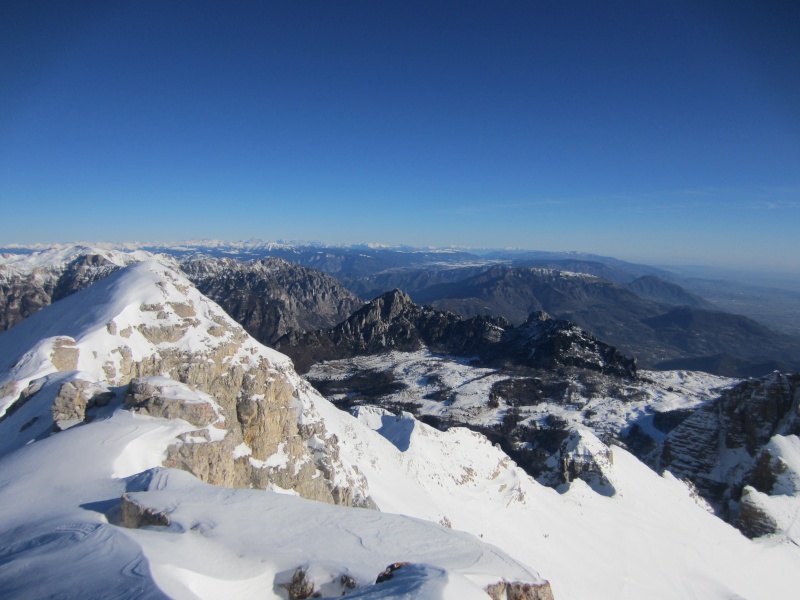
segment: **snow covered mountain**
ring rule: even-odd
[[[557,318],[572,321],[651,368],[700,370],[728,376],[760,376],[775,370],[796,370],[800,365],[800,344],[795,337],[771,330],[745,316],[722,312],[675,284],[654,275],[662,271],[602,257],[590,260],[545,254],[522,263],[508,252],[487,258],[452,249],[391,248],[372,245],[334,246],[295,243],[195,241],[177,244],[133,244],[113,246],[119,256],[120,249],[168,253],[190,270],[193,281],[263,343],[273,344],[283,333],[330,327],[348,317],[360,302],[345,287],[365,300],[399,287],[416,301],[461,315],[502,317],[521,325],[533,311],[543,310]],[[15,262],[15,277],[0,275],[0,327],[6,328],[49,302],[53,292],[59,298],[93,280],[83,274],[72,275],[58,259],[76,246],[57,246],[36,250],[17,248],[0,262]],[[37,277],[23,276],[18,270],[24,265],[39,262]],[[92,250],[95,258],[113,250]],[[39,283],[37,278],[48,269],[52,272]],[[103,271],[97,264],[92,271],[99,277]],[[48,256],[52,265],[44,267]],[[281,263],[282,258],[296,264]]]
[[[292,264],[276,257],[240,262],[232,259],[191,254],[180,263],[161,254],[161,259],[182,270],[203,293],[217,302],[254,337],[263,343],[271,343],[290,331],[309,331],[317,328],[334,326],[364,304],[333,278],[318,271]],[[127,253],[103,248],[78,245],[66,245],[28,254],[5,254],[0,257],[0,332],[6,329],[50,303],[86,287],[125,265],[153,258],[154,254],[144,251]]]
[[[16,254],[0,254],[0,331],[4,331],[50,303],[88,286],[119,268],[152,257],[149,253],[142,251],[126,252],[80,245],[67,245],[45,249],[40,252]]]
[[[667,472],[660,476],[598,428],[609,422],[608,434],[634,424],[656,436],[674,412],[706,405],[724,380],[679,373],[651,374],[626,382],[624,402],[600,385],[593,396],[583,396],[591,382],[567,380],[563,402],[513,405],[520,392],[487,368],[440,356],[438,373],[429,372],[428,351],[358,357],[350,360],[395,362],[398,379],[419,386],[397,391],[398,400],[455,386],[456,393],[444,401],[431,398],[423,406],[476,415],[494,396],[497,406],[480,413],[496,422],[516,410],[522,424],[558,419],[569,421],[569,435],[558,443],[564,481],[553,488],[540,484],[483,434],[456,426],[437,431],[407,413],[358,404],[351,415],[336,408],[296,374],[287,358],[257,342],[168,262],[150,260],[119,269],[85,289],[53,303],[0,335],[0,597],[59,598],[303,598],[315,594],[361,598],[572,598],[791,598],[800,557],[797,517],[797,435],[787,428],[769,432],[767,467],[772,486],[752,481],[754,504],[779,520],[777,532],[751,540],[713,514],[694,488]],[[797,402],[793,379],[787,396]]]
[[[28,318],[0,336],[0,363],[9,367],[1,379],[0,501],[3,505],[0,584],[4,597],[159,597],[200,598],[284,596],[293,584],[318,591],[353,590],[355,597],[485,597],[484,587],[528,589],[530,598],[548,598],[549,588],[533,571],[474,538],[434,525],[361,509],[329,510],[291,495],[351,506],[374,506],[365,476],[346,455],[315,405],[335,411],[295,374],[286,358],[258,344],[182,276],[162,263],[148,261],[128,267]],[[373,590],[375,578],[389,563],[413,561],[416,566],[402,567],[388,585]],[[359,422],[348,416],[350,428]]]

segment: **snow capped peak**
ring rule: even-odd
[[[0,360],[4,364],[14,365],[2,382],[14,379],[23,387],[33,378],[57,371],[77,369],[90,374],[97,380],[106,379],[113,383],[121,380],[128,364],[134,363],[168,348],[186,352],[206,351],[228,344],[242,344],[235,359],[247,362],[252,360],[257,342],[245,338],[243,329],[214,304],[201,295],[185,277],[161,261],[148,260],[117,271],[89,288],[76,293],[44,309],[1,335]],[[277,353],[264,350],[277,364],[284,364],[289,360]],[[5,408],[11,398],[5,397],[0,407]]]
[[[8,253],[0,255],[0,275],[6,273],[27,274],[37,270],[58,268],[63,267],[80,256],[89,255],[96,255],[119,267],[128,265],[138,261],[147,260],[153,258],[152,254],[144,251],[126,252],[110,248],[76,243],[50,246],[30,253],[22,254],[16,254]]]

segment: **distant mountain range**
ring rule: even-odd
[[[255,242],[231,244],[212,242],[154,246],[135,245],[136,252],[163,251],[173,256],[201,290],[220,303],[260,341],[271,344],[283,335],[331,327],[349,317],[362,303],[393,289],[403,290],[416,304],[425,304],[469,318],[476,316],[502,317],[519,326],[535,311],[543,310],[555,318],[571,321],[636,359],[644,367],[698,369],[731,376],[759,376],[776,369],[793,370],[800,368],[800,337],[778,333],[745,316],[722,312],[707,300],[664,278],[670,276],[666,271],[599,256],[568,253],[497,252],[482,256],[451,249],[440,250],[359,246],[329,246]],[[121,250],[97,249],[83,257],[72,247],[73,264],[43,265],[35,273],[16,270],[15,264],[23,265],[22,255],[1,267],[7,271],[0,279],[0,326],[5,328],[57,298],[85,286],[129,260]],[[32,257],[69,253],[68,247],[56,248]],[[274,255],[291,259],[294,263],[280,262]]]

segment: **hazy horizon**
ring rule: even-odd
[[[65,4],[35,1],[0,6],[0,51],[7,59],[0,70],[0,245],[76,240],[299,239],[339,244],[368,239],[389,245],[540,248],[549,251],[580,251],[648,264],[705,265],[753,271],[800,273],[800,34],[800,4],[785,1],[640,3],[456,2],[237,3],[144,1],[133,3],[88,1]]]

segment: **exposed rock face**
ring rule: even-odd
[[[190,260],[180,267],[203,293],[217,302],[257,340],[268,345],[290,331],[307,331],[332,326],[348,317],[364,303],[334,278],[313,269],[292,264],[278,258],[266,258],[258,261],[242,262],[227,258],[200,257]],[[42,266],[29,267],[0,264],[0,332],[5,330],[46,306],[89,286],[141,257],[116,253],[103,254],[93,249],[77,247],[68,251],[67,262],[63,261],[61,254],[55,253],[50,262],[42,258]],[[170,331],[146,330],[146,334],[157,343],[159,337],[170,342]],[[192,317],[190,310],[178,306],[172,308],[182,317]]]
[[[51,360],[55,368],[59,371],[72,371],[76,370],[79,356],[79,349],[75,347],[75,341],[68,337],[58,337],[53,345]]]
[[[65,382],[60,385],[51,410],[54,421],[59,428],[64,429],[70,424],[83,422],[86,416],[86,409],[90,399],[86,397],[85,391],[90,387],[90,383],[82,380],[75,379]]]
[[[455,315],[438,311],[413,304],[408,296],[397,289],[383,295],[370,302],[347,319],[332,329],[315,331],[304,335],[292,334],[282,337],[274,347],[291,355],[299,372],[304,372],[314,363],[323,360],[378,353],[391,350],[412,351],[427,345],[443,349],[443,344],[468,345],[464,335],[466,330],[461,319]],[[485,334],[491,327],[488,320],[479,323],[476,319],[472,324],[478,329],[485,325]]]
[[[124,401],[127,406],[135,412],[155,417],[171,419],[182,419],[197,427],[206,427],[218,422],[225,423],[216,404],[210,397],[203,402],[203,398],[192,397],[188,394],[181,394],[183,387],[176,386],[172,380],[167,378],[135,378],[130,383]]]
[[[302,332],[331,327],[347,318],[364,303],[347,290],[333,277],[312,269],[292,264],[278,258],[267,258],[255,261],[241,262],[232,259],[204,257],[186,262],[181,267],[202,293],[218,303],[257,340],[269,345],[290,331]]]
[[[757,500],[757,492],[751,486],[745,486],[742,491],[740,502],[740,508],[734,524],[739,529],[748,537],[754,538],[774,533],[778,530],[778,523],[761,504]]]
[[[289,600],[305,600],[314,596],[314,586],[312,582],[308,581],[306,572],[303,568],[298,568],[293,575],[291,582],[286,587]],[[318,593],[316,597],[320,597]]]
[[[522,326],[509,331],[505,337],[503,353],[511,356],[515,363],[550,369],[560,366],[570,366],[592,370],[628,378],[636,378],[636,366],[635,359],[627,358],[615,348],[600,341],[576,325],[568,321],[551,319],[546,313],[540,311],[532,314]]]
[[[50,279],[39,282],[35,274],[21,275],[7,272],[4,265],[0,265],[0,331],[4,331],[44,307],[50,304],[55,281]]]
[[[769,493],[785,466],[771,454],[771,440],[776,436],[800,435],[800,375],[785,375],[777,372],[762,379],[745,381],[724,393],[717,399],[703,406],[679,424],[666,438],[660,460],[660,467],[668,469],[680,478],[688,479],[721,516],[736,523],[747,535],[762,535],[769,531],[771,519],[752,501],[753,492]],[[746,486],[752,486],[751,493],[744,493]]]
[[[492,600],[555,600],[549,582],[541,584],[536,584],[516,582],[500,582],[486,587],[486,592]]]
[[[603,495],[612,496],[617,492],[612,482],[612,474],[613,455],[611,449],[589,432],[572,430],[561,444],[558,450],[548,460],[549,469],[539,479],[540,483],[554,487],[580,479],[587,483],[595,491]]]
[[[494,600],[553,600],[553,595],[549,582],[533,583],[502,581],[486,586],[485,590],[488,596]],[[396,575],[419,569],[419,566],[408,562],[397,562],[390,565],[376,577],[375,585],[379,585],[392,580]]]
[[[184,434],[184,443],[171,446],[164,466],[187,470],[206,482],[231,487],[249,487],[264,488],[274,485],[284,489],[293,489],[304,497],[331,503],[366,504],[366,499],[331,485],[336,456],[315,462],[304,442],[314,436],[321,441],[327,437],[323,425],[319,423],[313,432],[305,431],[305,437],[298,426],[297,409],[292,404],[294,389],[286,376],[265,366],[254,373],[245,373],[241,380],[233,372],[234,385],[226,391],[221,389],[213,397],[198,393],[167,378],[157,377],[132,380],[124,402],[137,412],[164,418],[181,418],[202,429]],[[318,466],[327,469],[327,474],[319,472]]]
[[[120,521],[122,526],[128,528],[138,528],[146,526],[169,526],[171,522],[169,515],[165,512],[144,506],[137,501],[132,495],[125,493],[121,499],[121,510]]]
[[[113,262],[101,254],[89,253],[80,256],[69,262],[59,276],[52,294],[51,301],[55,302],[75,292],[88,287],[97,281],[101,280],[120,268],[120,264]]]
[[[264,488],[275,485],[283,489],[294,489],[304,497],[325,502],[368,505],[369,501],[362,495],[332,486],[330,477],[320,476],[319,466],[332,471],[330,448],[315,461],[312,450],[305,445],[316,433],[321,441],[329,438],[320,423],[318,432],[307,432],[304,438],[298,424],[298,404],[294,398],[294,387],[288,378],[262,358],[256,368],[246,368],[226,360],[237,351],[236,345],[222,344],[213,351],[200,355],[166,351],[143,362],[133,363],[121,373],[117,383],[132,376],[125,402],[134,411],[158,417],[183,419],[202,429],[183,435],[184,443],[170,447],[164,466],[185,469],[208,483],[233,487],[251,487]],[[246,334],[234,331],[234,337],[243,340]],[[185,384],[176,391],[174,382]],[[328,439],[327,443],[333,447],[336,441]],[[168,378],[153,375],[168,374]]]
[[[315,362],[383,352],[391,350],[412,351],[426,347],[435,352],[464,356],[478,357],[488,364],[510,364],[551,369],[557,366],[573,366],[631,378],[636,378],[635,362],[621,355],[616,349],[600,342],[570,322],[549,319],[544,313],[535,313],[523,326],[513,328],[503,319],[479,316],[464,320],[454,314],[416,305],[401,290],[394,290],[375,299],[345,321],[327,331],[317,331],[303,335],[288,335],[278,341],[275,347],[291,356],[300,372],[305,372]]]

